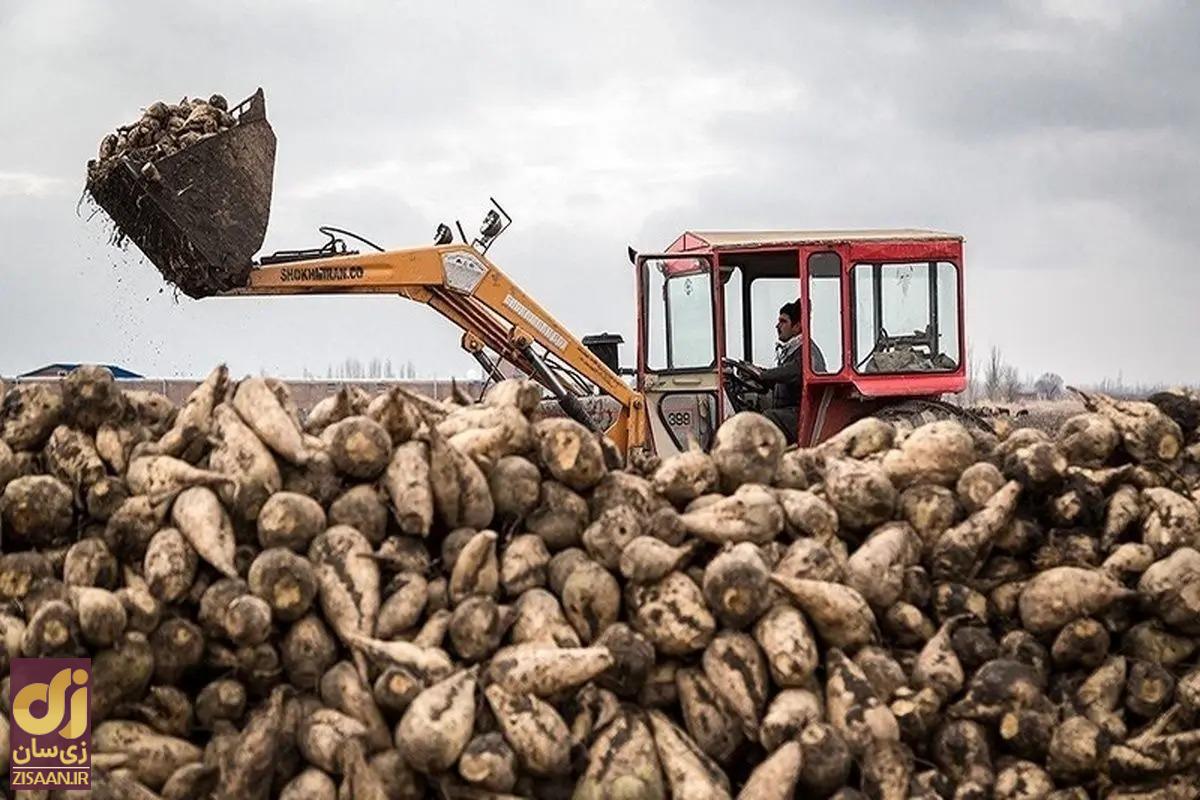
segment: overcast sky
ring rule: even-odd
[[[135,118],[152,100],[221,92],[235,101],[264,86],[278,143],[274,204],[265,250],[319,245],[318,224],[346,226],[392,248],[425,244],[439,221],[461,218],[474,231],[491,194],[517,219],[490,256],[575,332],[618,331],[633,340],[633,283],[624,248],[662,249],[683,229],[914,226],[953,230],[966,236],[967,327],[977,355],[995,344],[1027,374],[1058,370],[1070,383],[1122,375],[1127,382],[1197,382],[1200,368],[1200,4],[1181,2],[683,2],[366,2],[1,0],[0,22],[0,375],[56,361],[105,361],[154,376],[195,375],[224,360],[235,372],[318,373],[348,356],[412,361],[422,375],[464,374],[475,364],[458,350],[458,331],[427,309],[393,298],[176,299],[151,266],[108,245],[105,227],[78,207],[86,163],[104,133]]]

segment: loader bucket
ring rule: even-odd
[[[199,298],[246,285],[254,257],[262,245],[267,228],[272,190],[276,140],[266,115],[262,88],[231,111],[238,124],[175,153],[151,162],[139,160],[135,151],[110,161],[89,163],[87,191],[116,224],[116,241],[131,240],[168,280],[190,297]]]

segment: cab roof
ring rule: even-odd
[[[669,251],[686,251],[698,249],[728,249],[852,242],[962,240],[962,235],[932,230],[904,228],[900,229],[813,230],[761,231],[686,231],[670,246]]]

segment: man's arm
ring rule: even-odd
[[[798,382],[801,380],[802,375],[798,353],[797,358],[790,360],[786,363],[777,367],[763,368],[758,371],[757,376],[762,383],[769,385]]]

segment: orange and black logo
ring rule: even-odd
[[[91,659],[70,658],[58,659],[19,659],[12,659],[10,697],[11,719],[10,789],[90,789],[91,779],[90,732]]]

